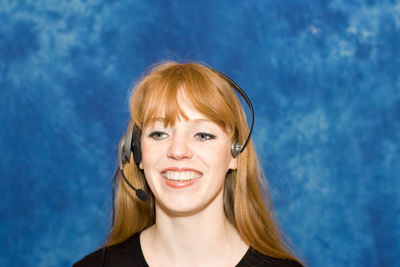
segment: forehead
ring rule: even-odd
[[[145,114],[144,116],[145,120],[145,124],[149,124],[158,122],[162,122],[165,124],[170,124],[174,125],[178,121],[189,121],[195,123],[203,123],[208,122],[215,123],[208,118],[202,113],[197,109],[195,107],[188,96],[183,93],[178,93],[177,98],[177,106],[175,110],[171,110],[168,106],[161,107],[160,105],[156,112],[153,111],[151,114]]]
[[[234,121],[232,117],[231,110],[226,98],[218,92],[217,88],[208,87],[203,84],[198,86],[191,86],[185,83],[175,84],[167,83],[155,86],[148,86],[146,92],[143,96],[142,100],[138,103],[141,108],[139,112],[141,118],[139,126],[144,127],[150,124],[161,118],[164,123],[164,127],[170,126],[174,126],[177,121],[185,120],[206,119],[214,123],[227,133],[232,131],[229,129],[234,129]]]

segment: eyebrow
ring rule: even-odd
[[[198,118],[200,119],[188,120],[196,123],[207,122],[212,122],[212,121],[206,118]],[[166,119],[161,117],[157,117],[155,118],[150,120],[150,122],[164,122],[165,120]]]
[[[213,122],[211,120],[204,118],[206,119],[200,118],[202,119],[195,119],[192,121],[196,123],[209,122]]]
[[[209,123],[214,123],[213,121],[207,118],[197,118],[199,119],[188,120],[188,122],[196,124]],[[149,120],[145,123],[147,126],[153,124],[153,125],[158,122],[160,123],[164,123],[166,119],[162,117],[156,117],[150,120]]]
[[[156,121],[162,122],[166,121],[164,120],[166,119],[161,117],[158,117],[154,118],[148,121],[154,122],[158,122]]]
[[[164,123],[164,122],[166,119],[162,117],[156,117],[150,120],[149,120],[145,127],[148,127],[152,123],[154,127],[154,123],[159,122]],[[208,123],[217,124],[211,120],[207,118],[199,118],[191,121],[192,122],[198,124],[204,123]],[[223,130],[223,131],[227,133],[227,129],[220,128]],[[218,124],[217,126],[219,127]]]

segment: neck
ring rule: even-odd
[[[220,201],[214,201],[203,210],[194,214],[182,216],[169,214],[160,207],[156,205],[156,224],[145,230],[142,234],[141,240],[144,246],[151,247],[155,255],[162,255],[172,263],[178,265],[185,265],[185,262],[195,262],[194,258],[199,262],[204,261],[207,254],[208,260],[213,258],[224,261],[228,258],[232,258],[232,253],[238,255],[243,254],[247,251],[248,247],[242,240],[236,230],[227,219],[223,211],[222,195]]]
[[[156,211],[156,223],[154,227],[154,233],[156,238],[169,247],[183,249],[186,251],[191,249],[198,250],[199,246],[203,248],[221,247],[225,243],[229,243],[231,235],[236,231],[226,218],[223,212],[219,213],[214,212],[208,208],[200,213],[183,217],[178,216],[172,217],[169,216],[160,210]]]

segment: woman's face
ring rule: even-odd
[[[197,213],[216,201],[220,203],[222,208],[224,183],[228,169],[237,169],[237,159],[231,156],[231,139],[218,125],[208,119],[193,107],[192,103],[184,96],[180,96],[179,102],[183,112],[187,115],[188,120],[180,119],[176,121],[175,125],[164,127],[164,123],[161,117],[153,124],[144,127],[141,140],[142,152],[142,160],[139,166],[144,172],[148,183],[156,199],[156,204],[171,215],[188,215]]]

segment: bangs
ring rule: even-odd
[[[188,120],[187,116],[182,110],[179,103],[182,96],[186,97],[193,105],[195,109],[220,127],[226,132],[230,132],[235,129],[234,106],[235,100],[231,98],[236,96],[229,84],[213,71],[201,65],[169,63],[174,65],[160,70],[156,70],[141,82],[138,86],[135,94],[131,103],[132,116],[136,124],[141,128],[161,119],[164,121],[164,127],[172,126],[180,119]]]

